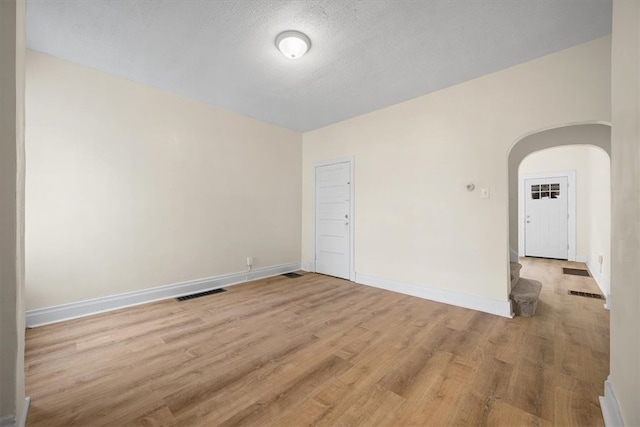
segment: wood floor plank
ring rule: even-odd
[[[396,335],[389,337],[383,342],[379,342],[380,332],[371,330],[369,335],[373,337],[370,342],[383,345],[373,345],[349,360],[353,365],[353,367],[321,389],[316,395],[299,410],[291,413],[274,423],[274,425],[300,425],[331,426],[336,424],[341,417],[355,405],[360,397],[369,390],[377,386],[377,382],[395,367],[398,359],[410,352],[413,347],[406,345],[405,338]]]
[[[562,266],[581,268],[579,264],[553,260],[523,259],[522,275],[544,283],[536,317],[509,319],[390,292],[316,274],[304,273],[297,280],[280,276],[231,287],[226,292],[182,302],[168,300],[27,330],[25,360],[27,394],[33,398],[27,424],[34,427],[123,425],[140,426],[212,426],[221,425],[300,426],[413,425],[490,426],[549,425],[602,426],[598,399],[609,371],[609,313],[599,301],[568,295],[568,289],[599,292],[593,278],[562,275]]]
[[[265,425],[271,419],[301,403],[325,382],[348,369],[352,364],[336,356],[330,356],[321,363],[312,367],[309,371],[287,383],[280,389],[274,391],[255,402],[252,403],[220,424],[220,426],[244,426]]]
[[[178,425],[170,410],[165,405],[149,413],[145,414],[130,422],[126,420],[123,425],[133,427],[174,427]]]
[[[367,389],[351,407],[347,411],[344,415],[337,419],[335,425],[347,427],[356,426],[379,426],[392,425],[395,420],[395,414],[405,401],[404,399],[394,393],[389,391],[378,385],[376,385]]]
[[[518,408],[539,418],[543,418],[553,422],[553,410],[552,406],[555,398],[554,393],[554,383],[548,384],[546,379],[550,378],[543,372],[550,367],[545,365],[543,361],[533,362],[523,357],[515,363],[509,387],[507,402],[513,407]]]
[[[486,426],[511,427],[515,426],[526,427],[549,427],[555,425],[546,420],[537,417],[527,412],[514,407],[504,402],[497,401],[492,407],[489,413]],[[563,423],[554,424],[559,426],[572,425],[590,426],[595,424],[591,423],[585,424],[561,424]]]
[[[406,392],[406,402],[402,405],[394,422],[398,426],[416,426],[423,425],[427,421],[433,425],[449,425],[451,416],[455,413],[456,404],[460,396],[466,388],[468,380],[475,368],[465,360],[451,353],[438,351],[430,359],[426,366],[420,373],[420,381],[412,383],[411,387]]]

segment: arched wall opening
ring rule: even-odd
[[[516,142],[509,153],[508,164],[509,212],[509,235],[510,257],[512,261],[516,260],[519,252],[522,248],[519,228],[519,168],[525,158],[535,153],[539,154],[544,150],[559,147],[568,147],[564,152],[569,152],[571,147],[600,147],[607,155],[607,162],[610,158],[611,148],[611,129],[609,125],[603,124],[580,124],[578,125],[570,125],[541,131],[525,136]],[[583,250],[579,257],[578,261],[587,261],[588,253]],[[603,290],[609,296],[608,284]],[[610,219],[605,226],[610,227]],[[610,216],[610,206],[607,206],[608,212]],[[602,246],[609,247],[609,242]],[[548,166],[553,169],[551,162]],[[609,236],[608,232],[604,235]],[[597,154],[594,158],[598,158]]]

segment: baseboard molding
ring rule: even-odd
[[[309,272],[315,272],[315,263],[313,262],[302,262],[302,267],[300,268],[304,271]]]
[[[604,305],[605,308],[610,310],[610,287],[609,283],[606,278],[599,273],[599,269],[596,267],[590,259],[586,261],[586,265],[591,275],[596,282],[601,291],[605,297],[606,301]]]
[[[501,301],[473,295],[431,288],[404,283],[368,275],[356,273],[356,277],[355,282],[361,284],[388,290],[425,299],[484,312],[509,318],[513,317],[510,301]]]
[[[46,308],[30,310],[26,311],[26,327],[35,327],[92,315],[100,313],[161,300],[243,283],[250,281],[278,275],[299,270],[301,266],[300,262],[285,264],[255,269],[249,272],[241,272],[157,287],[104,297],[70,303]]]
[[[609,380],[607,379],[604,385],[604,396],[600,396],[599,399],[604,422],[606,427],[625,427],[619,409],[618,403]]]
[[[21,417],[17,424],[20,427],[26,427],[26,423],[28,415],[28,412],[30,404],[31,398],[27,396],[23,405]]]

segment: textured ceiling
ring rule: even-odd
[[[239,1],[148,0],[28,0],[27,31],[28,48],[298,131],[307,131],[378,109],[560,50],[611,34],[611,0],[375,0]],[[274,46],[276,34],[289,29],[301,30],[312,39],[312,49],[300,60],[288,60]]]

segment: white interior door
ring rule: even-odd
[[[347,161],[321,166],[317,166],[315,170],[315,228],[316,232],[315,249],[316,272],[346,279],[350,279],[351,252],[351,229],[352,223],[350,191],[351,163]]]
[[[568,179],[565,175],[557,177],[526,179],[524,187],[525,195],[525,228],[525,256],[530,256],[563,259],[568,259],[569,249],[569,238],[568,213],[569,207],[568,198]]]

